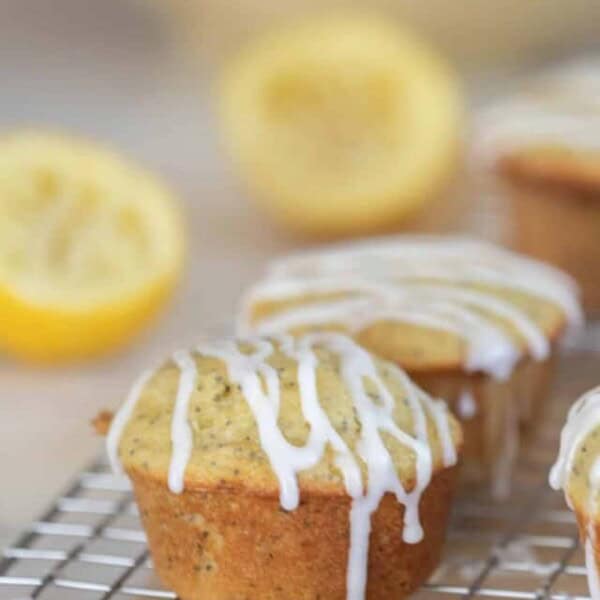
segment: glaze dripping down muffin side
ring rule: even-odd
[[[477,240],[450,236],[397,236],[391,238],[326,247],[271,262],[264,278],[249,290],[242,301],[238,323],[239,333],[269,335],[285,332],[296,336],[311,331],[340,331],[349,335],[370,351],[401,366],[427,391],[448,401],[462,421],[465,432],[465,458],[471,480],[488,479],[496,496],[506,495],[518,440],[518,420],[531,424],[546,392],[558,343],[570,326],[578,326],[582,319],[575,286],[570,278],[556,269]]]
[[[439,558],[456,477],[456,466],[462,442],[460,427],[448,412],[445,404],[424,394],[398,367],[375,358],[348,337],[334,333],[315,333],[296,338],[289,336],[220,341],[176,353],[158,371],[143,373],[113,421],[107,438],[109,455],[116,470],[123,468],[132,481],[156,569],[162,580],[185,600],[209,597],[218,600],[239,596],[266,599],[325,597],[334,600],[386,599],[405,596],[426,580]]]
[[[549,479],[551,487],[557,490],[563,489],[567,503],[576,514],[581,538],[584,546],[590,593],[594,600],[600,600],[600,416],[600,386],[585,394],[574,403],[568,414],[567,421],[561,433],[559,456],[552,468]]]

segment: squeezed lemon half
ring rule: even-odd
[[[150,175],[108,151],[82,141],[51,134],[24,131],[0,139],[0,349],[26,360],[52,362],[84,357],[106,352],[125,343],[159,311],[172,291],[181,270],[183,251],[182,227],[176,203],[168,190]]]
[[[295,229],[314,234],[347,234],[382,228],[401,220],[439,192],[455,169],[460,147],[462,108],[460,87],[454,74],[430,47],[405,29],[377,18],[354,16],[311,20],[267,36],[245,49],[226,69],[220,90],[220,105],[225,141],[242,175],[257,198],[274,217]]]

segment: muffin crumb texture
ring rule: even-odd
[[[479,240],[453,236],[398,236],[374,241],[335,246],[280,259],[270,264],[265,277],[249,290],[242,304],[238,325],[240,333],[276,334],[281,332],[299,334],[313,330],[338,330],[351,335],[367,349],[400,365],[411,373],[456,370],[485,373],[497,379],[507,379],[519,362],[527,356],[541,362],[550,356],[551,345],[568,326],[581,324],[582,318],[575,284],[563,273],[551,267]]]

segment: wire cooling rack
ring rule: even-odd
[[[566,509],[562,495],[547,488],[547,471],[556,453],[559,432],[569,403],[586,389],[597,385],[600,354],[600,329],[591,330],[585,342],[566,356],[554,395],[543,408],[536,428],[525,436],[515,474],[511,498],[501,503],[494,502],[483,492],[463,491],[456,505],[442,563],[428,583],[415,597],[419,600],[444,600],[448,598],[567,599],[588,598],[583,554],[577,539],[574,516]],[[154,575],[144,536],[127,482],[112,475],[104,461],[100,460],[78,476],[72,486],[59,497],[48,511],[4,551],[0,563],[0,600],[17,600],[37,598],[48,600],[116,600],[154,598],[176,598],[175,594],[163,588]]]

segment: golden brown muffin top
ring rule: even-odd
[[[574,284],[566,275],[551,267],[474,239],[448,236],[399,236],[386,239],[331,247],[275,261],[269,267],[265,278],[249,290],[240,309],[239,330],[243,335],[250,332],[267,335],[284,332],[296,335],[316,330],[335,330],[351,335],[364,347],[412,372],[452,369],[473,372],[485,372],[499,378],[507,377],[520,359],[526,355],[538,360],[546,358],[553,343],[569,323],[578,324],[582,318]]]
[[[546,72],[527,82],[514,94],[485,108],[476,119],[472,147],[473,160],[479,164],[490,165],[514,181],[569,191],[576,194],[597,195],[600,185],[600,63],[591,61],[570,63]]]
[[[556,192],[565,197],[583,197],[593,199],[599,198],[600,184],[600,151],[578,151],[558,146],[539,146],[513,152],[499,159],[497,170],[509,180],[517,183],[545,189],[551,193]]]
[[[400,369],[373,357],[346,337],[334,333],[297,338],[257,339],[250,341],[224,341],[204,345],[191,352],[178,352],[155,372],[143,374],[112,423],[108,438],[109,454],[115,463],[121,462],[126,471],[146,472],[165,481],[176,494],[184,488],[230,487],[261,495],[281,495],[284,507],[293,508],[297,479],[299,490],[327,494],[345,494],[377,479],[377,461],[388,462],[406,493],[421,491],[435,471],[455,463],[461,440],[461,430],[442,402],[433,400],[409,381]]]

